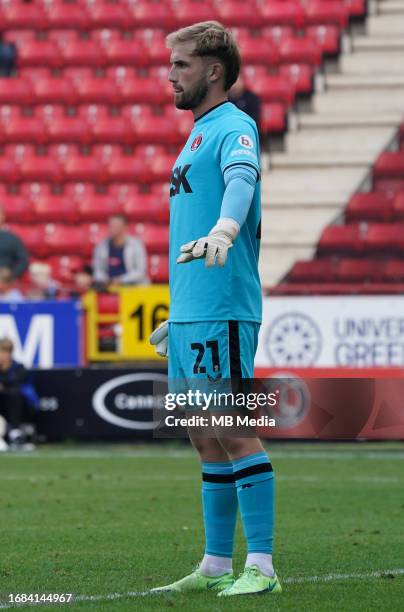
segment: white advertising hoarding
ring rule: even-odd
[[[263,310],[263,322],[260,333],[255,363],[257,367],[273,366],[288,367],[385,367],[404,366],[404,296],[331,296],[283,297],[264,297]]]

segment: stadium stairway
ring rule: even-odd
[[[379,0],[371,5],[371,13],[367,20],[364,33],[351,33],[345,40],[337,68],[324,73],[318,81],[316,93],[312,100],[311,108],[297,112],[295,130],[287,133],[284,152],[270,154],[268,171],[263,173],[262,183],[264,208],[261,277],[265,287],[273,286],[284,276],[296,260],[307,260],[312,257],[322,229],[342,213],[352,193],[370,181],[370,170],[380,151],[386,148],[394,137],[404,112],[404,0]]]

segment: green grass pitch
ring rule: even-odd
[[[278,443],[269,449],[277,477],[277,515],[275,564],[284,587],[283,594],[220,600],[212,593],[182,596],[145,596],[135,594],[181,577],[191,571],[200,558],[203,548],[200,501],[200,473],[198,461],[187,446],[48,447],[28,455],[8,454],[0,457],[0,510],[2,535],[0,553],[0,609],[9,609],[9,593],[73,593],[77,599],[71,604],[35,606],[40,609],[75,611],[87,610],[109,612],[176,609],[190,612],[215,610],[334,611],[398,611],[404,608],[404,444],[286,444]],[[244,558],[244,544],[240,524],[237,533],[235,569],[240,572]],[[22,605],[18,610],[32,610],[33,606]]]

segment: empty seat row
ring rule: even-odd
[[[39,261],[48,264],[51,269],[53,278],[64,285],[68,286],[73,284],[75,274],[83,270],[85,266],[91,265],[91,259],[83,257],[79,255],[53,255],[45,259],[35,259],[32,261]],[[153,254],[148,256],[148,275],[152,282],[161,283],[166,283],[168,280],[168,259],[167,255],[159,254]],[[105,303],[100,310],[105,310]]]
[[[44,223],[49,222],[69,224],[76,224],[80,222],[104,222],[112,215],[117,213],[124,214],[129,221],[135,222],[168,224],[169,218],[169,205],[168,198],[154,193],[138,193],[129,197],[122,201],[115,195],[110,193],[102,194],[84,194],[81,198],[74,199],[68,194],[46,194],[30,199],[23,195],[13,195],[7,194],[0,196],[0,205],[4,211],[7,219],[10,223]]]
[[[377,252],[404,253],[404,223],[369,223],[363,222],[344,225],[339,225],[329,226],[324,229],[320,237],[317,248],[319,254],[350,253],[355,254]]]
[[[330,23],[346,28],[350,16],[361,16],[365,14],[365,0],[309,0],[305,3],[292,0],[274,0],[266,3],[256,2],[253,6],[240,0],[222,0],[215,2],[165,2],[152,2],[145,0],[112,3],[102,0],[95,2],[64,2],[55,0],[31,3],[25,3],[18,0],[8,0],[2,4],[0,12],[0,27],[5,28],[33,28],[40,29],[63,28],[74,28],[85,30],[95,27],[142,28],[158,27],[172,29],[194,22],[216,19],[230,26],[259,27],[264,24],[269,25],[286,24],[296,26],[307,24]]]
[[[285,283],[279,284],[271,289],[266,293],[272,296],[277,295],[300,295],[304,296],[323,295],[389,295],[404,295],[404,282],[390,283],[376,283],[370,282],[361,284],[355,283],[312,283],[308,282],[300,283]]]
[[[404,219],[404,191],[402,192],[379,192],[355,193],[351,198],[346,208],[345,214],[347,222],[358,221],[391,221]]]
[[[80,253],[85,257],[91,257],[94,246],[108,235],[107,225],[96,224],[83,224],[73,227],[60,224],[27,225],[15,224],[8,224],[9,229],[19,236],[26,246],[31,256],[44,257],[55,255],[73,255]],[[129,231],[142,239],[149,254],[168,254],[168,227],[148,224],[136,224],[129,227]]]
[[[378,158],[373,167],[373,188],[377,191],[391,192],[404,191],[404,151],[383,152]]]
[[[318,283],[323,282],[330,283],[341,282],[345,283],[382,282],[404,282],[404,260],[400,259],[379,259],[365,258],[361,259],[343,258],[339,259],[333,258],[325,258],[308,261],[299,261],[294,264],[287,277],[287,281],[293,283],[301,283],[305,282]]]

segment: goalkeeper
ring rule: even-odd
[[[174,101],[177,108],[194,112],[194,126],[173,167],[170,192],[170,319],[152,334],[151,340],[160,354],[168,354],[169,380],[204,380],[253,378],[256,347],[261,318],[262,298],[258,267],[261,221],[259,143],[257,127],[254,121],[228,101],[228,92],[241,70],[239,50],[230,32],[216,22],[203,22],[179,30],[167,36],[167,44],[171,51],[171,67],[169,78],[174,90]],[[274,506],[274,476],[271,464],[258,438],[199,438],[190,432],[193,445],[200,456],[202,471],[202,502],[206,544],[205,553],[197,569],[189,575],[167,586],[152,590],[181,592],[213,589],[223,596],[282,591],[272,565]],[[233,575],[232,561],[234,535],[238,507],[240,512],[247,544],[247,557],[244,571],[236,581]]]

